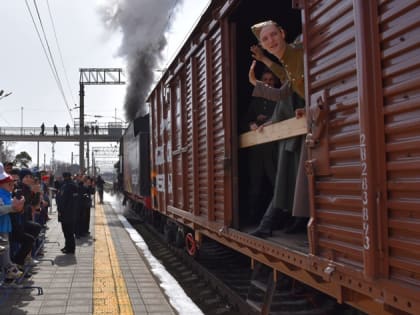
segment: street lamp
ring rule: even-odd
[[[23,135],[23,111],[24,107],[22,105],[21,107],[21,135]]]

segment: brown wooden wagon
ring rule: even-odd
[[[155,196],[151,209],[193,230],[197,243],[205,235],[271,267],[276,279],[277,273],[284,273],[314,288],[370,314],[420,313],[420,305],[420,7],[420,1],[412,0],[301,0],[227,1],[213,0],[179,52],[149,96],[150,108],[151,167]],[[268,239],[259,239],[248,234],[239,223],[244,204],[241,200],[247,185],[240,164],[245,147],[300,134],[308,134],[308,156],[306,167],[309,182],[310,214],[307,235],[288,237],[280,233]],[[291,40],[302,31],[305,60],[306,121],[291,120],[271,126],[263,134],[251,133],[239,135],[238,118],[244,113],[251,90],[247,75],[251,59],[248,47],[255,42],[249,26],[266,19],[278,21],[288,32]]]

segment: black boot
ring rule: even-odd
[[[271,227],[263,227],[259,226],[257,229],[249,233],[251,235],[262,238],[271,237],[272,235],[272,231]]]
[[[308,221],[308,218],[302,217],[295,217],[294,220],[293,224],[292,224],[287,228],[284,231],[284,233],[289,234],[303,233],[306,232],[307,225]]]
[[[272,206],[272,202],[271,202],[268,207],[259,225],[256,230],[250,232],[250,235],[263,238],[272,236],[272,230],[274,218],[280,214],[282,215],[283,211],[282,209],[278,208],[273,208]]]

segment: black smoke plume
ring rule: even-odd
[[[159,62],[162,58],[162,52],[166,45],[167,41],[164,33],[171,27],[171,21],[174,13],[183,0],[115,0],[100,10],[106,25],[115,30],[121,31],[123,36],[122,43],[118,51],[119,55],[126,58],[127,62],[128,82],[124,106],[125,110],[125,118],[130,121],[136,117],[147,113],[148,109],[145,104],[145,100],[152,87]]]

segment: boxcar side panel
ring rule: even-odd
[[[310,147],[310,166],[314,175],[312,179],[315,187],[312,191],[313,212],[310,227],[311,250],[313,254],[361,269],[363,268],[361,195],[360,172],[360,146],[359,139],[360,127],[359,122],[357,74],[356,69],[355,30],[353,4],[351,0],[344,1],[317,1],[314,5],[308,4],[306,15],[306,52],[308,60],[307,80],[309,87],[307,94],[311,131],[313,143]],[[323,114],[329,119],[321,119]]]
[[[172,114],[172,129],[171,131],[173,136],[172,155],[173,177],[173,196],[174,200],[173,203],[176,208],[184,208],[184,174],[186,174],[183,164],[184,134],[185,128],[183,128],[183,113],[181,109],[182,96],[181,91],[181,82],[179,78],[177,78],[171,88],[171,96],[173,105]]]
[[[152,141],[154,184],[157,202],[156,209],[162,212],[166,212],[167,190],[167,182],[166,169],[167,155],[166,157],[167,149],[167,145],[164,141],[166,133],[165,129],[166,127],[164,108],[163,89],[161,85],[159,85],[153,94],[152,109],[152,118],[153,116],[152,127],[153,141]]]
[[[420,67],[420,1],[408,0],[378,1],[383,94],[383,116],[385,127],[385,150],[386,167],[387,205],[384,211],[388,220],[384,226],[386,235],[388,263],[386,272],[390,279],[420,287],[420,91],[419,87]]]
[[[185,95],[186,93],[185,103],[183,104],[183,108],[184,112],[187,117],[186,122],[187,146],[187,173],[185,174],[187,177],[187,203],[184,209],[189,212],[192,212],[195,207],[195,201],[194,194],[196,185],[195,185],[194,162],[194,157],[193,153],[195,149],[194,133],[196,128],[194,122],[195,111],[193,109],[193,104],[195,104],[195,98],[193,97],[195,89],[193,89],[194,82],[193,77],[193,70],[195,67],[192,61],[193,60],[189,60],[186,66],[185,87]]]
[[[225,192],[225,174],[226,176],[225,161],[226,154],[225,150],[227,130],[224,108],[223,107],[223,75],[222,42],[221,29],[219,28],[210,36],[209,43],[209,53],[211,57],[211,65],[210,69],[211,75],[211,100],[210,113],[212,116],[212,150],[213,154],[210,162],[210,166],[212,170],[213,177],[211,190],[214,196],[211,206],[213,210],[213,219],[223,221],[225,218],[225,209],[231,208],[231,205],[226,205]]]
[[[197,80],[196,108],[197,112],[197,163],[198,177],[197,181],[198,185],[198,209],[199,215],[207,217],[208,210],[209,195],[208,193],[209,189],[208,185],[210,177],[209,178],[208,160],[210,153],[208,150],[208,146],[211,139],[208,138],[210,132],[208,123],[210,122],[210,117],[208,117],[207,108],[208,104],[207,103],[208,94],[207,87],[207,66],[206,68],[207,58],[206,48],[203,44],[195,55]]]
[[[205,32],[196,34],[193,40],[187,43],[181,57],[171,67],[162,82],[152,93],[150,97],[154,132],[152,145],[155,157],[153,162],[154,168],[157,172],[157,179],[159,210],[176,212],[179,216],[193,214],[205,222],[213,221],[224,225],[225,217],[225,211],[231,211],[232,206],[226,204],[227,200],[231,202],[232,198],[225,198],[226,194],[232,194],[232,188],[226,189],[225,179],[231,177],[230,170],[225,168],[226,156],[226,147],[230,138],[226,129],[226,111],[230,110],[229,105],[225,99],[223,73],[223,45],[221,25],[217,20],[211,20],[208,25],[203,26]],[[162,177],[164,186],[159,186],[160,181],[158,177]],[[169,209],[162,209],[164,201]]]
[[[163,138],[163,142],[164,162],[162,171],[164,175],[165,187],[165,205],[173,205],[173,166],[172,162],[173,162],[172,154],[173,136],[176,137],[172,131],[172,106],[170,96],[170,87],[166,84],[161,86],[162,102],[162,114]]]
[[[186,101],[185,107],[187,118],[185,133],[189,142],[187,163],[188,167],[188,183],[189,211],[201,217],[206,220],[223,222],[225,209],[230,209],[232,205],[225,205],[224,195],[231,192],[224,187],[225,170],[224,165],[226,138],[223,105],[222,48],[222,36],[221,29],[218,24],[196,50],[186,68]]]
[[[380,284],[386,292],[384,296],[385,303],[412,312],[411,305],[418,300],[420,280],[420,194],[420,91],[418,87],[420,71],[420,56],[419,31],[420,1],[415,0],[393,1],[376,0],[367,2],[362,0],[326,1],[306,1],[306,36],[308,120],[310,131],[308,137],[309,149],[308,172],[311,184],[312,220],[309,226],[311,254],[326,258],[346,267],[348,271],[360,270],[367,281],[374,282],[379,279],[387,279]],[[400,293],[410,298],[410,302],[397,298]]]

